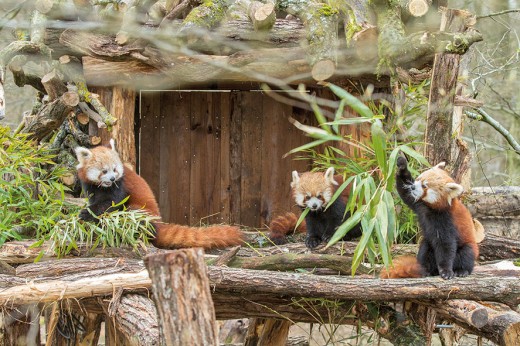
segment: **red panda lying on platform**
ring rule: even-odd
[[[79,147],[75,150],[79,163],[77,167],[78,175],[84,192],[88,194],[89,198],[88,208],[94,215],[98,216],[113,209],[112,205],[117,204],[128,197],[124,205],[127,209],[135,210],[141,209],[153,216],[160,217],[159,207],[151,189],[145,180],[128,167],[123,165],[115,148],[114,140],[110,140],[111,148],[100,146],[90,149]],[[153,245],[159,248],[175,248],[198,247],[208,248],[224,247],[242,244],[242,238],[238,227],[225,225],[200,228],[164,223],[159,221],[154,223],[155,237],[152,241]],[[89,222],[97,220],[87,209],[82,209],[78,217]],[[119,205],[118,210],[124,207]]]
[[[450,279],[456,276],[463,277],[472,273],[475,260],[478,256],[478,248],[473,220],[469,211],[458,198],[463,192],[462,186],[454,182],[447,172],[442,169],[445,164],[441,163],[418,176],[414,181],[407,167],[407,160],[403,157],[399,157],[397,161],[396,183],[398,192],[401,198],[417,215],[422,233],[422,238],[416,258],[408,256],[395,259],[393,268],[381,273],[381,278],[396,278],[432,276],[439,275],[444,279]]]
[[[330,239],[341,224],[350,217],[350,213],[346,212],[346,204],[344,199],[340,195],[330,206],[329,203],[336,190],[338,183],[335,179],[334,172],[334,168],[330,166],[325,173],[319,172],[305,172],[300,175],[297,171],[292,171],[292,179],[291,186],[294,199],[297,205],[303,209],[309,208],[310,209],[305,218],[305,221],[298,227],[297,232],[307,232],[305,243],[307,247],[311,249]],[[272,220],[269,226],[270,230],[269,237],[275,244],[282,244],[286,242],[286,236],[290,233],[294,231],[298,218],[294,213],[287,213]],[[361,229],[358,224],[344,236],[342,240],[350,240],[361,236]]]

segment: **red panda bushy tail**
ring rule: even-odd
[[[243,236],[238,227],[226,225],[216,225],[205,227],[191,227],[177,224],[155,223],[156,233],[155,238],[151,243],[158,248],[173,249],[177,248],[200,247],[206,249],[221,248],[243,244]]]
[[[269,232],[268,236],[271,241],[277,245],[281,245],[287,243],[287,235],[294,233],[306,233],[306,227],[305,220],[302,221],[295,230],[296,225],[299,218],[295,214],[291,212],[287,212],[286,214],[278,216],[271,221],[269,225]]]
[[[416,257],[410,256],[397,257],[393,262],[393,267],[387,269],[383,269],[380,274],[380,278],[384,279],[407,278],[418,278],[423,277],[423,270],[421,266],[417,261]]]

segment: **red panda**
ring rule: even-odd
[[[344,192],[343,196],[339,196],[331,205],[330,202],[339,184],[334,175],[334,168],[330,166],[325,173],[321,172],[305,172],[300,175],[297,171],[292,171],[292,180],[291,185],[293,198],[298,206],[302,209],[310,208],[304,220],[296,231],[298,232],[307,232],[305,243],[308,248],[314,248],[324,241],[328,241],[332,237],[336,230],[351,214],[346,211],[345,196],[348,200],[348,190]],[[269,226],[270,230],[269,237],[274,243],[281,244],[286,242],[286,235],[294,231],[298,219],[294,213],[287,213],[272,220]],[[344,236],[343,240],[349,240],[361,236],[361,229],[358,224]]]
[[[381,278],[396,278],[434,276],[439,275],[444,279],[450,279],[456,276],[463,277],[472,273],[475,260],[478,256],[478,248],[473,220],[469,211],[461,202],[459,198],[463,191],[462,186],[456,183],[443,168],[445,164],[441,163],[418,176],[414,181],[407,167],[407,159],[400,156],[397,161],[396,184],[397,190],[401,198],[417,215],[422,233],[422,238],[416,258],[412,257],[403,257],[395,259],[393,268],[382,271]]]
[[[83,190],[89,197],[88,209],[97,216],[112,209],[112,204],[117,204],[128,197],[124,205],[128,209],[134,210],[141,209],[153,216],[160,217],[159,207],[151,189],[144,179],[127,166],[123,165],[115,147],[115,143],[111,139],[109,148],[101,145],[91,149],[80,147],[75,148],[76,155],[79,162],[77,166],[78,177],[81,182]],[[218,225],[201,228],[191,227],[174,224],[169,224],[158,221],[154,223],[155,237],[152,241],[153,245],[159,248],[178,248],[195,247],[212,248],[238,245],[242,243],[242,238],[238,227],[226,225]],[[78,217],[87,221],[95,221],[95,217],[87,209],[82,209]]]

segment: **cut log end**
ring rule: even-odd
[[[321,60],[314,64],[314,65],[312,69],[312,77],[317,81],[324,81],[328,79],[334,75],[336,67],[334,62],[331,60],[326,59],[328,60]]]
[[[64,104],[71,107],[74,107],[78,105],[80,101],[80,97],[79,97],[78,93],[70,91],[66,92],[61,96],[61,97]]]
[[[415,17],[420,17],[427,13],[428,10],[430,5],[427,0],[411,0],[408,5],[408,9],[411,15]]]
[[[265,30],[265,31],[269,30],[274,26],[276,19],[275,6],[271,2],[266,4],[262,4],[258,6],[252,6],[250,14],[250,17],[253,23],[255,30]]]

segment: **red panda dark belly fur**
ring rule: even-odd
[[[393,268],[381,272],[381,278],[398,278],[432,276],[439,275],[445,279],[449,279],[455,276],[465,276],[472,273],[475,260],[478,256],[478,246],[475,240],[475,235],[472,217],[467,209],[458,198],[451,199],[451,203],[440,203],[436,205],[432,205],[420,200],[416,201],[411,192],[411,186],[414,182],[408,169],[406,159],[400,157],[397,162],[398,166],[396,177],[396,186],[401,199],[417,214],[422,234],[422,238],[416,259],[408,256],[395,259]]]

